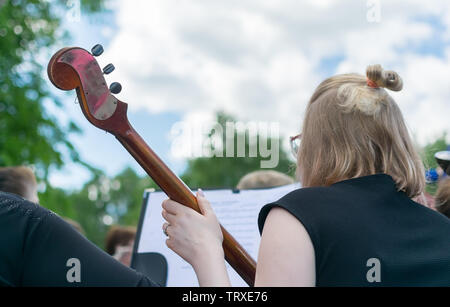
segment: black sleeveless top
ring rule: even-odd
[[[450,220],[445,216],[409,199],[405,193],[397,191],[394,180],[387,174],[376,174],[342,181],[327,187],[304,188],[293,191],[275,202],[264,206],[259,215],[258,223],[261,234],[266,217],[272,207],[283,207],[299,220],[308,232],[314,246],[316,266],[316,286],[450,286]]]
[[[151,280],[139,273],[123,265],[94,245],[63,220],[52,212],[36,204],[27,201],[16,195],[0,192],[0,286],[126,286],[130,287],[139,286],[157,286]],[[72,269],[78,269],[78,277],[75,273]]]

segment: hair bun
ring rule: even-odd
[[[400,76],[394,71],[387,71],[383,70],[382,66],[378,64],[374,65],[367,66],[366,73],[367,79],[373,82],[379,87],[387,88],[393,91],[400,91],[403,87],[403,82]]]

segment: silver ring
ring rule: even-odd
[[[171,225],[169,224],[168,224],[164,227],[163,232],[167,237],[169,236],[167,232],[167,228]]]

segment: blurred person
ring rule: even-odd
[[[24,166],[17,166],[15,167],[0,167],[0,191],[11,193],[18,195],[32,202],[37,203],[39,202],[37,191],[37,184],[35,176],[31,168]]]
[[[239,182],[236,187],[236,188],[241,190],[245,189],[266,188],[275,187],[291,184],[295,183],[294,182],[293,178],[289,177],[289,176],[277,171],[271,170],[259,170],[247,174],[241,178]]]
[[[435,183],[439,181],[439,180],[442,175],[442,170],[437,169],[439,168],[433,169],[434,168],[426,170],[425,176],[426,178],[426,182],[432,184],[430,183]]]
[[[31,169],[24,167],[6,167],[0,169],[0,245],[5,248],[0,248],[0,286],[124,286],[128,287],[143,286],[159,286],[147,277],[135,271],[120,263],[92,243],[83,236],[84,231],[78,223],[70,219],[61,217],[38,204],[36,179]]]
[[[440,166],[439,165],[436,169],[436,171],[439,177],[438,181],[448,177],[448,176]]]
[[[107,253],[111,255],[116,259],[126,266],[130,266],[133,247],[134,242],[136,234],[136,228],[130,226],[126,227],[122,226],[112,226],[108,232],[106,236],[105,243],[105,249]]]
[[[396,72],[383,70],[379,64],[367,67],[366,76],[351,74],[336,75],[323,81],[314,92],[307,106],[301,134],[290,139],[297,157],[297,175],[303,187],[262,208],[258,220],[261,238],[254,286],[448,286],[450,282],[450,246],[448,238],[450,231],[450,219],[412,200],[423,194],[425,183],[424,165],[415,149],[398,105],[385,89],[400,91],[404,84]],[[196,194],[201,214],[170,199],[164,201],[162,215],[166,221],[161,228],[167,237],[166,245],[192,265],[196,273],[200,286],[229,286],[230,282],[224,260],[223,237],[214,211],[200,189]]]
[[[438,211],[443,214],[449,218],[450,218],[450,178],[447,178],[440,181],[437,192],[436,191],[435,202],[435,206],[437,210]]]

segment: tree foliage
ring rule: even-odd
[[[63,165],[64,151],[72,161],[81,162],[77,152],[67,138],[68,134],[81,131],[71,120],[64,126],[49,114],[46,103],[52,104],[56,107],[60,106],[58,100],[50,94],[43,78],[46,64],[39,61],[41,55],[45,54],[45,50],[63,37],[65,32],[60,29],[62,15],[68,1],[10,0],[0,0],[0,152],[0,166],[26,164],[35,166],[37,170],[36,175],[42,179],[46,179],[48,175],[50,166],[59,168]],[[101,10],[102,0],[81,1],[81,8],[89,13]]]
[[[220,157],[216,156],[210,157],[202,157],[189,160],[187,169],[181,177],[190,187],[215,188],[234,188],[242,177],[248,173],[261,169],[261,161],[268,158],[262,156],[259,150],[254,150],[257,153],[256,157],[249,157],[248,154],[243,157],[238,157],[236,152],[237,150],[237,140],[239,136],[245,137],[245,147],[248,153],[251,147],[258,149],[260,142],[264,140],[263,135],[258,135],[258,142],[251,144],[249,141],[249,136],[247,132],[243,132],[235,131],[233,136],[234,138],[234,153],[233,157]],[[295,168],[294,162],[288,159],[288,155],[282,148],[280,139],[268,139],[266,144],[271,144],[278,143],[279,151],[279,164],[273,169],[283,173],[293,175]],[[225,132],[226,122],[236,122],[231,116],[221,112],[217,113],[217,121]],[[227,135],[223,134],[221,144],[225,144]],[[214,131],[210,131],[209,138],[214,138]],[[211,140],[210,143],[213,151],[215,142]]]
[[[90,217],[91,208],[82,211],[81,207],[86,197],[81,193],[73,193],[51,187],[47,181],[50,168],[58,168],[62,166],[66,157],[73,161],[86,166],[93,171],[87,164],[81,161],[76,150],[67,138],[70,133],[79,133],[80,129],[71,121],[63,125],[50,115],[48,106],[58,109],[61,105],[57,98],[51,95],[47,86],[48,82],[45,78],[46,66],[48,61],[47,50],[58,41],[68,37],[61,27],[62,21],[70,5],[70,1],[58,0],[51,1],[33,0],[0,0],[0,166],[31,165],[35,168],[37,177],[46,183],[47,189],[45,193],[40,195],[43,204],[61,215],[74,218],[89,228],[95,227],[89,222],[97,217]],[[80,9],[88,13],[98,12],[102,10],[103,0],[81,0]],[[94,176],[98,177],[99,172],[95,171]],[[72,204],[79,203],[78,207]]]

